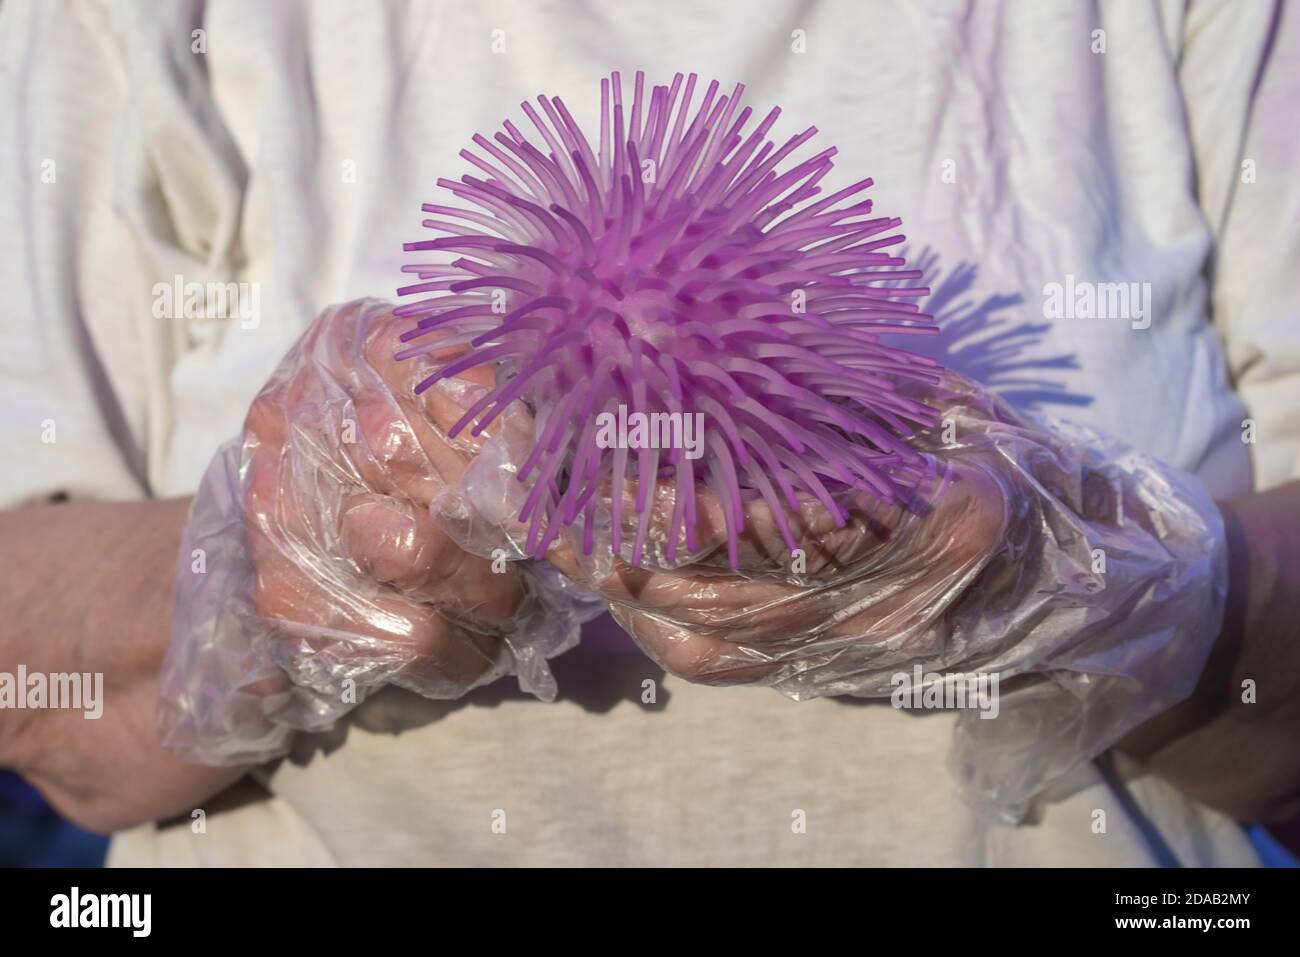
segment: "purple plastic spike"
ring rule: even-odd
[[[921,275],[886,250],[903,242],[898,219],[871,216],[871,200],[851,200],[873,185],[867,178],[822,198],[819,183],[832,169],[833,148],[782,169],[782,162],[817,132],[811,127],[777,147],[766,136],[781,112],[774,108],[750,135],[743,134],[752,110],[739,108],[743,85],[720,97],[713,81],[692,115],[695,74],[646,91],[639,72],[630,111],[625,108],[619,73],[601,82],[601,135],[597,154],[559,97],[521,105],[543,144],[530,143],[509,120],[495,137],[474,136],[481,153],[461,152],[480,174],[438,183],[466,206],[425,204],[425,226],[444,238],[405,244],[405,250],[435,252],[434,261],[402,267],[420,280],[397,291],[414,298],[395,311],[419,322],[404,337],[403,359],[459,343],[470,349],[422,381],[416,391],[477,365],[494,365],[497,385],[471,408],[452,434],[472,424],[477,435],[514,400],[523,400],[537,418],[536,445],[517,478],[531,484],[520,519],[529,526],[528,550],[539,558],[563,528],[581,523],[586,554],[594,548],[595,511],[605,493],[635,480],[633,563],[642,562],[652,503],[647,475],[672,483],[676,492],[664,555],[673,562],[680,542],[694,550],[697,485],[716,494],[726,523],[730,564],[735,569],[746,501],[761,497],[769,506],[790,549],[799,545],[784,513],[802,498],[820,500],[842,526],[846,519],[834,493],[849,486],[894,503],[916,478],[920,457],[905,441],[915,428],[934,425],[937,412],[897,391],[901,380],[936,381],[941,371],[935,361],[881,342],[881,334],[935,333],[931,318],[909,301],[930,292],[908,284]],[[613,548],[620,548],[625,505],[621,494],[612,494]]]

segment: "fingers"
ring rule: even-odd
[[[719,685],[754,683],[777,677],[782,670],[796,665],[803,672],[830,666],[839,669],[870,668],[880,657],[873,647],[888,644],[892,661],[939,655],[943,651],[951,629],[941,613],[944,606],[913,591],[900,590],[881,596],[876,590],[855,585],[846,591],[817,598],[817,608],[798,598],[779,610],[791,613],[777,616],[766,610],[750,619],[752,624],[726,628],[685,625],[675,616],[670,619],[622,605],[611,605],[612,616],[631,634],[646,653],[669,672],[691,682]]]
[[[664,668],[688,680],[721,683],[758,681],[797,660],[806,667],[822,658],[872,658],[872,646],[889,643],[891,654],[926,656],[940,653],[949,635],[948,613],[1001,545],[1006,523],[1007,491],[992,468],[982,462],[954,460],[933,490],[933,507],[925,516],[877,511],[883,531],[869,522],[843,529],[818,524],[818,516],[810,516],[809,528],[826,529],[829,556],[850,556],[839,577],[812,586],[774,579],[745,578],[692,567],[664,573],[620,563],[600,586],[616,618]]]
[[[762,680],[778,668],[779,664],[749,646],[694,633],[670,622],[615,605],[611,610],[612,616],[653,660],[671,674],[692,682],[717,685],[750,683]]]
[[[614,558],[616,573],[608,582],[592,581],[585,571],[581,558],[573,549],[568,541],[561,537],[555,541],[547,551],[546,560],[568,577],[598,591],[610,600],[619,600],[630,593],[626,590],[639,581],[635,573],[643,570],[643,566],[633,566],[616,554]],[[721,504],[715,495],[705,489],[696,489],[697,520],[694,526],[695,552],[706,554],[722,546],[726,540],[726,525]],[[672,479],[657,479],[647,502],[648,519],[645,540],[652,546],[667,541],[675,505],[675,489]],[[621,530],[620,543],[622,552],[632,548],[636,540],[639,517],[636,511],[638,484],[636,478],[629,478],[621,489]],[[612,484],[607,481],[601,493],[607,503],[613,496]],[[521,525],[509,531],[522,542],[527,530]],[[686,557],[685,545],[680,545],[680,556]],[[611,590],[608,595],[603,590],[606,586]]]
[[[531,420],[521,402],[512,403],[509,414],[498,417],[480,436],[473,433],[473,426],[465,424],[454,437],[449,434],[464,417],[468,409],[495,384],[495,373],[489,365],[467,369],[416,394],[416,387],[437,368],[467,351],[463,344],[400,360],[395,357],[408,348],[400,336],[412,327],[411,323],[386,313],[376,318],[366,332],[359,362],[364,376],[353,398],[365,444],[355,452],[369,452],[374,461],[367,461],[364,453],[355,460],[359,472],[372,488],[426,506],[446,487],[460,483],[465,470],[489,437],[508,429],[521,441],[531,440]],[[425,344],[437,344],[438,333],[420,339]]]
[[[503,573],[494,573],[491,561],[465,552],[442,531],[427,511],[388,497],[360,494],[351,496],[343,505],[340,521],[340,539],[345,553],[370,579],[391,586],[413,600],[433,604],[454,617],[492,625],[503,625],[516,615],[525,594],[518,573],[508,565]]]
[[[516,613],[524,593],[517,574],[492,575],[485,561],[465,554],[439,531],[425,512],[391,499],[357,494],[344,502],[337,535],[342,554],[332,553],[316,519],[307,519],[292,488],[277,476],[275,451],[263,447],[254,453],[247,492],[248,542],[256,574],[256,604],[259,615],[282,623],[277,632],[289,658],[315,657],[386,674],[410,674],[470,685],[492,667],[501,649],[494,633]]]
[[[458,685],[470,685],[493,667],[501,648],[499,639],[454,625],[438,614],[432,606],[420,604],[400,595],[377,588],[365,595],[346,587],[331,586],[286,558],[265,556],[257,565],[254,605],[259,616],[276,622],[283,645],[276,656],[287,661],[292,669],[309,661],[327,667],[341,666],[386,676],[409,674],[441,677]]]
[[[833,616],[823,619],[828,626],[819,636],[806,636],[795,628],[783,633],[770,629],[764,634],[741,639],[740,633],[717,636],[689,628],[677,622],[621,606],[611,606],[612,615],[648,655],[670,673],[691,682],[718,685],[751,684],[779,677],[782,670],[797,665],[804,673],[828,666],[840,669],[869,668],[881,657],[872,647],[889,643],[889,656],[896,661],[940,655],[946,645],[951,630],[945,618],[931,614],[935,608],[915,608],[903,613],[881,609],[879,616],[849,613],[837,622]]]
[[[403,411],[413,420],[429,424],[444,439],[479,396],[496,385],[495,371],[491,365],[476,366],[464,370],[447,380],[441,380],[417,395],[415,391],[422,381],[442,366],[470,351],[467,345],[451,346],[404,359],[395,358],[409,349],[409,344],[401,341],[401,336],[413,328],[409,320],[400,319],[388,313],[379,318],[365,341],[363,358],[365,363],[402,404]],[[462,429],[455,440],[466,457],[472,456],[496,429],[490,425],[481,436],[473,436],[469,428]],[[422,337],[420,343],[434,346],[444,333],[434,332]],[[493,426],[499,427],[500,419]]]
[[[482,441],[465,434],[451,441],[446,434],[491,380],[491,369],[470,369],[442,388],[434,387],[417,396],[413,390],[435,365],[426,356],[404,361],[395,359],[405,325],[387,312],[375,316],[352,304],[331,314],[328,321],[312,327],[254,402],[245,423],[245,434],[273,450],[291,445],[305,467],[335,467],[355,483],[426,506],[445,486],[458,481]]]
[[[449,347],[421,356],[398,360],[397,355],[408,351],[411,345],[400,338],[416,326],[409,320],[396,317],[388,311],[375,318],[371,328],[364,333],[362,359],[392,391],[402,397],[429,403],[425,410],[439,427],[447,428],[464,412],[463,408],[448,420],[454,411],[434,397],[416,399],[414,389],[434,368],[467,352],[469,347],[465,345]],[[455,379],[482,387],[491,387],[495,382],[495,375],[490,365],[471,367],[458,374]],[[421,337],[419,342],[425,344],[435,343],[445,334],[434,332]]]
[[[482,446],[483,437],[474,437],[466,427],[451,441],[446,435],[495,381],[491,368],[474,367],[415,396],[414,388],[430,371],[467,350],[459,346],[400,361],[393,357],[408,346],[399,338],[412,327],[409,321],[379,316],[365,340],[364,361],[387,387],[356,399],[365,448],[374,452],[374,462],[358,459],[356,468],[374,489],[427,505],[444,486],[459,482],[470,460]],[[620,539],[630,549],[640,536],[650,546],[665,549],[676,524],[679,554],[687,553],[682,516],[675,516],[676,488],[674,479],[656,479],[644,522],[637,510],[638,481],[631,475],[620,488]],[[810,500],[788,522],[805,551],[809,573],[860,557],[850,550],[872,540],[852,528],[838,529],[821,504]],[[747,504],[745,521],[737,523],[740,567],[748,572],[786,570],[791,553],[781,529],[787,516],[777,517],[767,502],[759,500]],[[713,490],[694,488],[693,552],[703,556],[720,549],[730,537],[725,507]],[[553,544],[547,558],[564,573],[581,578],[581,562],[562,538]],[[487,430],[514,429],[527,444],[531,442],[531,422],[521,406],[517,413],[497,418]],[[525,541],[528,530],[520,523],[506,530],[513,540]],[[612,480],[606,477],[604,497],[607,503],[613,495]],[[875,521],[876,539],[892,520]],[[435,334],[420,341],[437,344]]]
[[[309,330],[251,406],[245,425],[245,525],[254,568],[256,612],[274,625],[280,643],[271,652],[290,669],[353,668],[382,680],[400,674],[468,687],[496,666],[502,650],[500,636],[517,616],[527,593],[514,567],[495,575],[491,562],[464,552],[433,521],[427,508],[449,483],[458,481],[482,439],[447,439],[446,432],[492,381],[491,369],[470,369],[454,381],[416,395],[413,387],[429,372],[430,360],[397,361],[403,322],[359,304],[335,310]],[[266,688],[273,695],[287,687]]]
[[[358,435],[356,442],[343,448],[342,452],[354,466],[364,486],[377,492],[410,501],[424,509],[450,483],[458,482],[468,462],[462,454],[433,435],[420,435],[425,430],[411,421],[389,393],[374,391],[354,397]]]
[[[493,370],[479,366],[416,394],[415,385],[462,346],[398,361],[408,322],[366,313],[366,328],[337,317],[330,346],[328,369],[310,361],[282,380],[250,410],[249,507],[268,536],[282,535],[259,561],[259,598],[274,619],[306,628],[316,646],[364,658],[400,653],[400,667],[477,677],[491,667],[499,648],[477,632],[498,630],[515,616],[525,593],[516,574],[493,575],[490,562],[461,551],[429,515],[428,507],[449,484],[458,483],[484,440],[465,430],[452,439],[447,435],[494,382]],[[1006,518],[999,489],[976,469],[953,468],[926,516],[861,495],[846,503],[849,519],[841,525],[820,501],[805,500],[793,515],[761,498],[748,501],[737,527],[739,574],[719,563],[730,533],[724,504],[710,489],[695,489],[694,564],[667,573],[614,559],[613,572],[604,581],[589,582],[579,559],[561,539],[548,552],[550,563],[611,601],[615,616],[666,669],[695,681],[760,681],[801,655],[818,654],[817,642],[856,641],[864,645],[914,635],[933,635],[935,620],[972,578],[1000,539]],[[634,476],[615,492],[609,481],[605,496],[619,495],[622,541],[628,546],[640,535],[660,559],[676,524],[676,481],[655,479],[644,522],[636,511],[637,484]],[[354,412],[355,436],[333,435],[329,408]],[[497,419],[489,431],[519,427],[521,440],[531,441],[531,423],[523,413]],[[335,584],[341,572],[321,555],[349,564],[360,598]],[[957,383],[950,388],[957,401],[972,403],[981,396]],[[799,575],[792,574],[790,537],[802,552]],[[313,493],[332,480],[341,491],[332,498]],[[285,476],[284,447],[299,474]]]
[[[790,628],[798,618],[831,613],[827,601],[819,597],[821,588],[793,581],[791,555],[766,503],[750,503],[740,553],[742,557],[740,574],[718,567],[695,565],[669,571],[632,565],[616,557],[611,574],[596,582],[585,573],[577,556],[565,545],[551,549],[546,559],[568,576],[593,589],[608,601],[662,614],[690,625],[750,633],[763,627]],[[800,576],[804,580],[822,577],[828,587],[847,574],[882,556],[910,516],[898,507],[877,508],[876,517],[857,512],[843,528],[837,528],[835,521],[819,503],[809,503],[794,520],[803,552]],[[716,498],[704,495],[700,539],[720,548],[725,538]],[[656,498],[667,499],[668,505],[656,504],[656,514],[671,509],[671,492],[661,485]]]
[[[865,491],[838,496],[846,517],[840,521],[819,500],[801,497],[798,510],[791,512],[783,501],[775,505],[759,497],[743,505],[743,521],[736,523],[738,563],[734,573],[723,551],[730,536],[723,503],[712,490],[696,487],[695,496],[694,550],[689,554],[679,528],[677,561],[694,556],[694,564],[745,578],[788,579],[796,565],[785,533],[789,532],[799,551],[798,575],[805,579],[835,575],[839,570],[859,564],[884,548],[914,515],[906,507],[882,502]],[[660,554],[653,546],[664,546],[673,534],[677,487],[673,478],[659,478],[648,506],[645,540],[651,546],[636,567],[620,557],[614,561],[619,572],[606,583],[585,580],[581,561],[566,541],[560,539],[547,551],[547,560],[564,573],[603,593],[610,601],[627,598],[627,589],[640,584],[657,568]],[[636,538],[639,517],[636,511],[637,481],[633,478],[626,481],[621,498],[623,554],[627,554]],[[613,492],[606,482],[606,502]]]

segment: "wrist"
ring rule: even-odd
[[[1282,622],[1300,623],[1300,531],[1288,516],[1300,516],[1300,481],[1262,493],[1219,503],[1227,534],[1229,587],[1224,630],[1227,639],[1276,631]]]

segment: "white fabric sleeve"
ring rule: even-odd
[[[1263,490],[1300,476],[1300,274],[1300,182],[1295,173],[1300,150],[1300,124],[1296,120],[1296,105],[1300,100],[1300,5],[1277,2],[1232,3],[1216,0],[1191,4],[1184,27],[1184,44],[1179,69],[1196,163],[1198,199],[1217,240],[1210,262],[1212,318],[1224,342],[1232,378],[1253,419],[1253,432],[1243,424],[1244,440],[1250,441],[1256,490]]]

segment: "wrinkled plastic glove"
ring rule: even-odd
[[[1053,420],[1024,418],[971,382],[951,373],[920,397],[942,411],[940,424],[914,438],[932,468],[909,507],[884,506],[863,492],[840,499],[853,518],[842,528],[814,501],[792,523],[801,549],[792,557],[763,499],[748,503],[738,573],[729,569],[719,500],[700,488],[697,550],[669,565],[662,536],[674,506],[671,480],[656,483],[649,560],[630,565],[635,482],[624,490],[622,553],[611,562],[608,531],[590,556],[573,537],[550,548],[547,561],[607,601],[615,618],[666,671],[696,682],[769,685],[799,700],[829,694],[888,698],[913,680],[917,664],[925,675],[997,675],[995,707],[966,708],[960,714],[950,763],[966,799],[990,819],[1018,821],[1034,795],[1147,720],[1190,694],[1219,630],[1226,588],[1224,536],[1219,511],[1196,479],[1093,431]],[[526,530],[511,521],[520,501],[512,478],[528,447],[503,434],[476,460],[465,483],[438,503],[451,517],[492,514],[495,527],[520,554]]]
[[[172,641],[163,668],[159,729],[164,746],[190,760],[210,764],[260,762],[284,754],[294,730],[323,730],[382,685],[393,684],[435,698],[451,698],[513,672],[525,690],[549,700],[556,687],[545,660],[575,644],[583,615],[561,578],[544,568],[466,552],[437,526],[429,504],[460,477],[488,437],[447,439],[445,431],[481,393],[490,370],[472,371],[415,396],[413,386],[454,350],[406,363],[393,359],[408,323],[393,318],[390,304],[369,299],[328,308],[279,365],[248,413],[242,436],[219,451],[195,496],[179,558]],[[498,428],[518,428],[521,421],[506,415]]]

